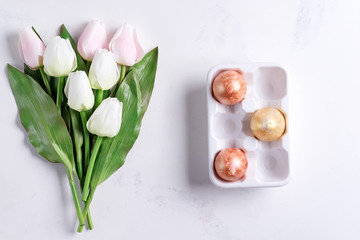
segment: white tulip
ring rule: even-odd
[[[67,82],[64,89],[65,94],[68,99],[68,103],[69,107],[79,112],[88,110],[92,108],[94,104],[94,96],[90,84],[88,77],[84,71],[77,71],[69,74]]]
[[[77,68],[77,62],[76,55],[70,43],[69,39],[63,39],[57,35],[48,45],[45,50],[43,57],[44,70],[48,75],[56,77],[60,77],[67,76],[71,72]]]
[[[116,98],[108,98],[103,100],[99,106],[94,112],[89,119],[86,126],[87,126],[88,131],[99,136],[104,137],[111,137],[109,138],[115,137],[118,133],[120,129],[121,125],[122,113],[123,104]]]
[[[111,88],[119,81],[120,73],[116,61],[115,57],[112,52],[102,49],[96,52],[93,60],[90,67],[89,74],[89,78],[92,88],[95,89],[107,90]]]

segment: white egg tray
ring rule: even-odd
[[[269,187],[282,186],[288,183],[290,178],[289,145],[289,123],[288,119],[289,115],[288,102],[287,75],[284,69],[280,65],[271,63],[253,63],[249,64],[217,65],[208,72],[207,87],[208,119],[208,139],[209,161],[209,175],[212,182],[219,187],[228,188],[255,187]],[[286,117],[287,124],[285,133],[282,138],[275,141],[269,142],[260,141],[253,136],[250,127],[250,122],[252,115],[256,110],[266,107],[271,107],[282,110]],[[212,83],[214,78],[221,72],[227,70],[234,70],[243,72],[247,85],[247,92],[243,101],[237,104],[230,106],[224,105],[220,103],[213,97],[212,90]],[[214,159],[218,152],[229,147],[239,148],[245,152],[248,162],[248,167],[246,175],[243,179],[233,182],[228,182],[219,178],[215,172],[214,167]]]

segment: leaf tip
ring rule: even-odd
[[[156,46],[153,50],[157,55],[158,53],[158,46]]]
[[[63,37],[62,35],[66,34],[68,32],[64,24],[61,24],[60,29],[60,36]]]
[[[7,64],[7,70],[8,72],[16,69],[16,68],[9,64]]]

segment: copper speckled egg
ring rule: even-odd
[[[226,181],[236,181],[242,179],[245,175],[247,170],[248,164],[248,162],[245,154],[242,150],[235,148],[227,148],[220,151],[215,158],[214,165],[215,170],[218,176],[222,179]]]
[[[244,99],[247,89],[247,85],[244,77],[242,73],[237,71],[231,70],[226,70],[217,75],[214,80],[212,86],[213,95],[217,101],[223,104],[228,105],[232,105],[236,104],[240,102]]]

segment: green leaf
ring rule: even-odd
[[[62,117],[64,121],[69,133],[71,132],[71,119],[69,107],[67,105],[67,101],[65,101],[65,97],[64,97],[62,105]]]
[[[147,108],[153,89],[157,65],[158,53],[158,48],[155,48],[150,52],[139,62],[132,67],[117,91],[116,96],[123,104],[122,122],[119,134],[113,138],[104,138],[95,163],[93,175],[91,181],[91,188],[95,189],[98,185],[109,177],[118,169],[122,166],[128,153],[133,146],[139,134],[140,129],[143,116]]]
[[[41,41],[44,41],[42,39],[34,27],[33,26],[31,27],[32,29]]]
[[[51,162],[57,163],[58,162],[64,163],[68,170],[73,171],[74,169],[74,162],[72,141],[63,120],[59,114],[56,106],[51,98],[40,86],[34,79],[18,70],[10,65],[8,65],[8,76],[11,88],[17,104],[19,111],[21,122],[28,134],[29,139],[31,143],[35,148],[39,154]]]
[[[72,128],[72,138],[73,138],[76,155],[76,161],[77,171],[79,178],[81,178],[83,174],[82,159],[82,147],[84,140],[82,128],[82,125],[79,112],[69,108],[71,120]]]
[[[74,135],[75,148],[77,148],[81,149],[81,147],[83,144],[84,139],[83,138],[82,125],[80,117],[80,114],[74,110],[70,109],[71,122],[72,124]]]
[[[152,50],[152,51],[145,55],[141,61],[134,65],[129,69],[129,73],[132,72],[134,73],[136,77],[139,81],[139,86],[141,94],[141,99],[140,103],[141,107],[141,116],[143,116],[147,109],[151,97],[153,86],[154,88],[154,83],[157,67],[158,51],[158,47],[157,47]]]
[[[41,74],[39,69],[35,70],[34,70],[30,68],[25,64],[24,65],[24,70],[25,74],[26,74],[33,78],[37,83],[41,85],[41,86],[45,91],[45,88]]]
[[[78,51],[75,42],[66,28],[64,24],[63,24],[60,29],[60,37],[65,39],[69,39],[70,42],[76,54],[77,60],[77,66],[76,70],[81,70],[86,72],[87,74],[88,72],[88,71],[86,67],[85,63]]]

